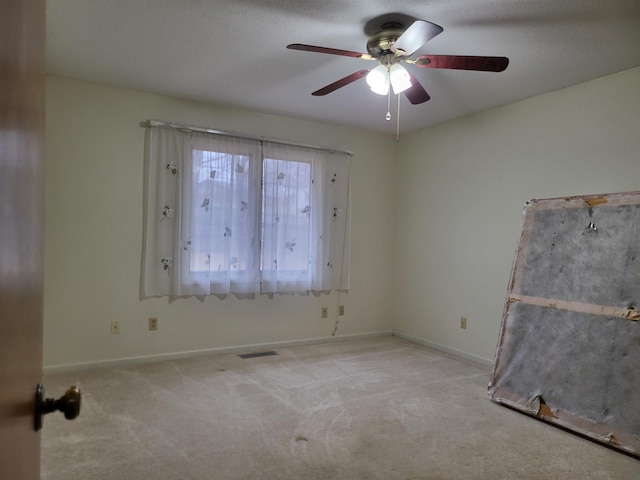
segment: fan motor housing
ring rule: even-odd
[[[369,54],[377,58],[389,53],[391,53],[391,48],[396,41],[401,36],[405,29],[399,24],[385,24],[382,31],[379,32],[370,37],[367,43],[367,50]]]

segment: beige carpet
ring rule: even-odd
[[[611,479],[640,480],[640,461],[491,402],[485,393],[490,370],[394,337],[380,337],[371,339],[275,349],[280,355],[246,360],[229,354],[53,375],[46,377],[47,392],[62,393],[67,386],[76,382],[83,390],[83,411],[77,420],[69,423],[59,414],[46,416],[42,439],[42,480],[82,479],[86,480],[335,479],[425,480],[496,479]]]

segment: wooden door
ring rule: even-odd
[[[36,480],[40,478],[40,435],[34,431],[33,424],[36,384],[41,381],[42,366],[43,266],[43,189],[45,16],[45,0],[0,0],[0,478],[16,480]]]

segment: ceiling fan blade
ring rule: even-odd
[[[405,95],[410,102],[410,103],[414,105],[424,103],[430,99],[429,95],[420,83],[414,76],[409,73],[411,81],[412,86],[408,89],[404,91]]]
[[[471,56],[439,55],[422,55],[412,62],[415,65],[424,68],[431,68],[454,69],[499,72],[504,71],[507,67],[509,63],[509,59],[505,57]]]
[[[368,54],[357,52],[324,47],[303,44],[293,43],[295,44],[290,44],[285,48],[296,50],[306,51],[329,54],[345,56],[355,58],[360,58],[366,60],[375,60],[375,58]]]
[[[409,26],[396,41],[392,47],[391,50],[402,55],[408,56],[412,54],[425,44],[427,42],[439,34],[443,31],[443,27],[423,20],[416,20],[413,24]]]
[[[312,93],[313,96],[323,96],[328,94],[338,89],[356,81],[365,76],[366,76],[369,71],[368,69],[364,69],[347,76],[332,83]]]

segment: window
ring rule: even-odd
[[[261,265],[262,270],[281,270],[293,273],[308,271],[311,252],[310,228],[311,224],[311,165],[308,160],[291,161],[266,158],[263,162],[262,190],[262,225],[263,231]],[[274,238],[284,238],[284,242],[274,242]]]
[[[302,293],[313,291],[343,290],[348,287],[348,245],[349,158],[346,154],[264,141],[188,131],[172,128],[149,127],[146,163],[146,212],[144,283],[144,296],[171,295],[177,296],[221,294]]]
[[[192,177],[190,185],[191,193],[189,214],[190,218],[190,235],[188,241],[188,269],[190,274],[222,272],[227,269],[246,271],[252,267],[246,252],[243,247],[252,233],[243,220],[249,209],[249,185],[248,178],[255,160],[246,155],[202,150],[193,148],[190,173]],[[230,212],[241,212],[231,217]]]

